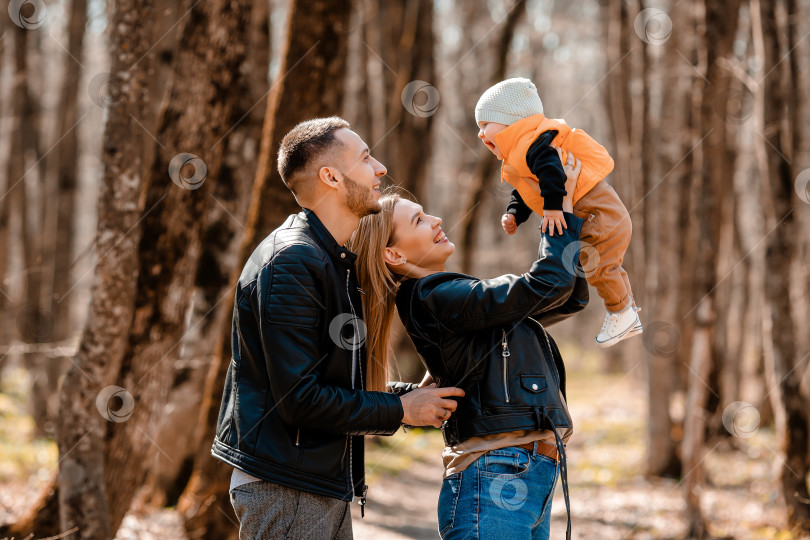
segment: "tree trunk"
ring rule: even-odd
[[[157,418],[162,411],[170,385],[173,361],[179,354],[177,348],[183,336],[187,311],[201,252],[201,235],[216,182],[221,181],[220,172],[237,96],[234,87],[247,46],[247,32],[250,10],[248,1],[213,0],[193,4],[185,20],[178,47],[178,53],[168,95],[158,123],[156,138],[159,148],[145,178],[145,211],[142,222],[143,233],[139,249],[139,274],[134,319],[128,333],[128,344],[117,380],[118,384],[132,394],[136,403],[130,419],[124,423],[109,423],[104,447],[105,467],[104,476],[108,494],[111,529],[116,531],[130,506],[135,490],[143,484],[145,472],[143,462],[151,447]]]
[[[684,179],[689,177],[689,147],[685,145],[683,133],[691,130],[689,110],[690,73],[683,74],[683,60],[674,52],[688,48],[690,36],[688,10],[676,4],[669,14],[677,23],[678,32],[671,35],[654,25],[665,23],[663,16],[636,27],[636,22],[643,22],[639,4],[611,1],[605,3],[607,75],[606,107],[610,114],[616,165],[613,182],[631,213],[634,226],[634,237],[629,254],[634,262],[634,295],[638,305],[643,307],[645,330],[642,340],[646,353],[648,392],[647,453],[645,471],[646,476],[678,477],[682,467],[676,451],[678,442],[676,424],[670,415],[670,401],[680,385],[673,359],[679,352],[681,329],[677,312],[678,264],[682,242],[670,232],[678,226],[682,211],[681,204]],[[652,105],[653,98],[672,105],[659,108]]]
[[[462,260],[461,264],[462,272],[469,273],[473,271],[472,266],[482,205],[489,190],[487,186],[490,182],[497,181],[493,176],[498,167],[497,161],[488,150],[484,150],[479,147],[478,151],[479,155],[473,174],[473,189],[465,211],[462,215],[461,225],[463,232],[463,238],[461,244]],[[508,55],[516,29],[526,10],[526,0],[517,0],[506,17],[497,39],[494,58],[494,68],[489,78],[489,85],[495,84],[505,79]]]
[[[433,0],[376,0],[378,20],[368,22],[379,27],[382,48],[374,52],[383,58],[382,81],[384,85],[385,131],[378,139],[368,141],[377,157],[388,169],[388,175],[395,183],[414,195],[418,201],[423,194],[422,189],[432,149],[431,136],[433,116],[439,105],[440,95],[435,85],[436,79],[434,59],[433,12]]]
[[[87,0],[71,0],[70,5],[70,14],[68,26],[68,45],[64,60],[66,65],[57,115],[58,146],[43,158],[53,157],[53,162],[48,164],[48,182],[44,192],[46,212],[41,221],[43,225],[41,261],[43,281],[48,281],[50,294],[44,296],[41,310],[43,319],[39,324],[44,325],[43,341],[62,342],[79,330],[71,318],[71,302],[60,300],[71,288],[70,277],[75,238],[76,195],[79,154],[78,149],[78,110],[79,84],[84,34],[87,18]],[[58,415],[58,393],[59,379],[70,365],[69,359],[62,357],[36,358],[34,386],[32,391],[40,408],[38,424],[42,433],[47,434],[54,432],[54,422]]]
[[[61,531],[79,527],[79,538],[110,539],[116,531],[110,520],[105,475],[104,445],[105,428],[103,415],[111,419],[109,402],[114,392],[109,390],[125,354],[129,329],[133,321],[139,267],[138,246],[141,238],[139,201],[143,178],[143,148],[139,138],[130,136],[131,116],[142,117],[147,105],[146,83],[150,59],[146,55],[151,44],[150,26],[141,24],[152,16],[151,0],[120,0],[111,20],[110,46],[112,53],[109,86],[110,103],[103,150],[104,172],[99,195],[96,247],[98,255],[90,309],[78,353],[63,383],[60,398],[60,420],[57,440],[60,452],[58,501]],[[104,394],[109,399],[96,411],[97,399]],[[52,535],[55,531],[35,530],[37,535]],[[119,413],[125,403],[119,403],[111,409]]]
[[[702,488],[708,396],[716,390],[708,387],[710,373],[719,360],[713,334],[717,316],[718,258],[722,227],[732,216],[725,216],[723,200],[727,195],[727,174],[735,169],[735,139],[729,140],[730,114],[728,107],[729,73],[720,65],[732,55],[732,46],[736,33],[739,10],[739,0],[721,3],[703,1],[694,3],[697,18],[698,54],[703,56],[700,65],[705,66],[705,83],[700,94],[700,126],[703,133],[699,147],[695,152],[693,176],[700,194],[697,200],[696,217],[698,227],[696,264],[694,268],[695,284],[691,301],[695,303],[685,317],[693,317],[695,330],[692,342],[683,446],[682,444],[684,468],[687,472],[684,480],[687,508],[687,535],[691,538],[703,538],[709,535],[700,508],[700,492]]]
[[[189,330],[184,334],[181,346],[182,354],[172,375],[173,382],[168,394],[171,401],[167,408],[171,411],[161,416],[150,460],[150,502],[157,506],[175,506],[189,480],[197,453],[198,419],[205,386],[206,375],[210,368],[224,316],[229,315],[218,309],[220,299],[234,294],[229,279],[235,267],[239,242],[257,166],[257,156],[268,90],[270,43],[268,2],[254,2],[251,11],[247,53],[240,72],[237,91],[238,99],[231,116],[230,125],[236,126],[227,138],[227,148],[202,237],[202,251],[195,279],[193,299],[188,320]]]
[[[31,79],[33,74],[29,69],[29,56],[39,44],[37,33],[10,24],[14,42],[14,66],[15,74],[12,95],[14,125],[10,156],[8,181],[12,212],[17,212],[21,224],[25,291],[15,318],[20,339],[27,343],[39,343],[49,336],[49,331],[42,307],[42,286],[43,264],[41,257],[41,227],[43,212],[44,161],[40,159],[39,105],[31,94]],[[34,403],[36,419],[44,420],[37,409],[39,405]],[[30,198],[33,194],[40,195],[38,199]]]
[[[644,161],[644,176],[653,182],[641,204],[645,207],[645,228],[639,232],[646,247],[646,275],[641,276],[645,326],[643,340],[647,354],[648,402],[647,449],[645,472],[646,476],[677,478],[681,473],[681,462],[677,450],[680,440],[678,427],[681,420],[670,416],[670,405],[675,395],[685,387],[679,377],[676,359],[684,355],[682,316],[678,310],[679,291],[683,289],[678,268],[684,244],[683,235],[671,233],[680,227],[688,205],[688,192],[682,186],[689,185],[692,143],[683,134],[692,134],[694,129],[690,113],[693,72],[678,53],[692,49],[692,23],[688,4],[681,3],[673,6],[669,13],[673,27],[678,29],[662,47],[664,52],[657,54],[644,85],[657,85],[654,90],[666,106],[661,107],[653,131],[646,136],[657,148],[655,156]],[[647,50],[648,56],[659,51]]]
[[[807,482],[810,433],[810,408],[801,388],[803,368],[808,356],[797,347],[797,328],[790,299],[796,286],[791,277],[793,269],[802,262],[797,255],[797,245],[801,236],[797,214],[806,203],[799,200],[793,183],[803,169],[796,159],[804,143],[801,118],[805,107],[794,88],[798,78],[798,52],[793,52],[799,41],[796,28],[798,16],[796,3],[792,0],[781,2],[752,0],[752,24],[759,27],[755,31],[755,38],[764,57],[760,96],[764,135],[769,146],[763,166],[765,215],[767,276],[765,280],[765,305],[764,336],[771,345],[766,347],[766,360],[772,367],[786,421],[780,482],[791,532],[799,536],[810,534],[810,506]]]
[[[57,132],[62,137],[56,152],[57,199],[56,224],[55,236],[57,249],[51,254],[53,258],[53,299],[51,310],[54,324],[53,339],[57,341],[67,339],[76,328],[70,317],[70,302],[62,302],[62,297],[71,287],[70,271],[74,249],[75,233],[76,195],[79,151],[78,150],[78,131],[74,127],[77,122],[78,114],[79,82],[81,72],[77,69],[77,62],[83,58],[83,40],[87,17],[87,0],[70,0],[70,17],[68,27],[68,52],[65,56],[66,67],[58,111]]]
[[[251,197],[251,202],[237,259],[237,266],[230,278],[230,283],[235,284],[241,271],[241,265],[259,242],[291,213],[298,210],[292,194],[284,187],[275,167],[275,160],[282,137],[298,123],[309,118],[334,114],[341,110],[343,99],[349,22],[351,7],[349,2],[333,0],[311,5],[295,0],[289,6],[279,80],[273,84],[264,121],[258,168]],[[223,324],[207,380],[199,421],[198,452],[191,478],[178,504],[178,509],[182,514],[190,538],[198,538],[205,534],[234,535],[237,529],[222,516],[232,512],[228,496],[229,479],[232,469],[210,455],[210,446],[213,441],[229,358],[233,294],[220,304]]]
[[[183,29],[182,20],[189,5],[186,0],[162,0],[161,5],[156,5],[152,21],[152,33],[155,38],[150,54],[150,77],[146,84],[146,92],[150,97],[148,107],[144,116],[138,118],[138,122],[132,122],[132,135],[141,138],[145,147],[143,158],[144,164],[150,164],[154,161],[156,152],[159,148],[154,137],[160,117],[171,90],[170,84],[178,51],[179,40]],[[114,4],[108,3],[108,10],[113,8]]]
[[[361,0],[353,3],[353,9],[350,21],[350,29],[347,46],[346,87],[343,108],[343,117],[353,126],[353,130],[360,134],[365,138],[373,140],[372,114],[370,84],[368,72],[372,57],[367,46],[366,37],[368,31],[366,27],[369,23],[369,7],[364,4],[371,4],[371,0]]]

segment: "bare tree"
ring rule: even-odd
[[[95,409],[96,395],[112,382],[125,355],[128,331],[134,314],[139,263],[138,252],[141,231],[138,225],[141,214],[139,202],[143,179],[143,147],[139,138],[130,136],[131,116],[143,116],[148,98],[144,86],[149,68],[148,50],[151,44],[150,26],[140,23],[151,15],[151,0],[122,0],[112,15],[110,39],[112,53],[109,86],[109,115],[105,130],[103,159],[104,171],[99,195],[96,246],[98,256],[90,310],[77,356],[63,383],[60,395],[60,419],[57,438],[60,452],[58,497],[61,531],[79,528],[80,538],[111,538],[115,531],[109,519],[108,496],[104,479],[104,456],[105,420]],[[35,528],[32,532],[41,535],[50,535],[56,531]]]
[[[637,229],[645,246],[645,268],[642,291],[653,325],[647,324],[644,339],[648,355],[648,409],[646,474],[650,476],[679,477],[682,463],[678,456],[678,442],[673,435],[677,424],[670,414],[670,404],[675,394],[682,389],[677,362],[685,357],[687,339],[683,313],[679,306],[679,291],[687,287],[680,270],[686,241],[683,234],[675,234],[688,210],[689,191],[682,188],[689,183],[693,142],[683,133],[694,134],[691,104],[694,72],[681,56],[681,51],[694,50],[690,4],[674,4],[670,13],[673,27],[678,28],[661,47],[664,53],[656,54],[655,45],[645,45],[646,55],[655,57],[644,84],[648,87],[647,100],[656,83],[662,102],[668,104],[653,121],[654,126],[646,136],[645,157],[643,161],[646,188],[641,203],[645,217],[643,230]],[[657,148],[655,155],[649,155],[651,145]]]
[[[2,220],[16,219],[21,232],[17,246],[22,254],[23,289],[11,305],[12,315],[10,319],[17,330],[17,338],[26,343],[41,343],[50,337],[50,316],[44,309],[44,296],[47,292],[43,281],[46,265],[42,258],[44,205],[45,163],[41,157],[41,106],[33,88],[38,73],[31,69],[32,60],[42,56],[41,45],[41,34],[37,26],[29,26],[30,21],[37,18],[25,6],[12,4],[9,8],[20,8],[13,25],[7,23],[9,41],[13,41],[13,73],[11,117],[11,141],[8,161],[6,189],[1,195],[7,207]],[[41,355],[26,351],[23,355],[34,383],[34,388],[29,405],[39,433],[44,435],[47,419],[47,395],[40,384],[45,364]],[[6,294],[6,302],[15,295]],[[8,231],[7,227],[0,223],[0,227]]]
[[[433,7],[432,0],[369,0],[366,4],[365,44],[369,51],[369,61],[377,63],[378,83],[370,88],[382,93],[376,99],[382,106],[383,115],[379,116],[369,144],[374,146],[375,155],[388,169],[388,175],[399,185],[419,198],[432,148],[430,137],[434,114],[439,103],[438,90],[434,87],[436,75],[434,62]]]
[[[0,201],[0,316],[5,320],[10,320],[11,299],[8,292],[6,283],[10,250],[9,190],[13,184],[8,175],[11,171],[9,163],[2,161],[0,165]],[[1,325],[0,330],[0,345],[8,346],[12,338],[12,328],[8,325]],[[0,17],[0,31],[6,36],[6,30],[11,23],[10,18]],[[8,40],[0,39],[0,58],[5,58],[6,50],[5,46]],[[6,112],[10,105],[4,102],[0,106],[0,113],[6,116]],[[4,137],[4,145],[8,145],[9,151],[13,137]],[[2,368],[7,354],[3,354],[0,358],[0,368]],[[7,150],[3,147],[4,158]]]
[[[39,242],[39,279],[42,290],[38,317],[30,322],[41,327],[38,341],[63,341],[70,337],[71,332],[79,330],[70,317],[71,303],[61,297],[71,290],[70,274],[75,237],[76,198],[78,166],[78,111],[79,83],[84,34],[87,18],[87,0],[72,0],[70,4],[67,50],[63,60],[65,67],[57,112],[56,131],[58,135],[57,146],[45,155],[47,174],[42,202],[41,231]],[[58,381],[70,364],[68,359],[29,354],[29,368],[33,377],[32,401],[36,411],[34,415],[41,433],[53,434],[58,408]]]
[[[156,506],[175,506],[189,479],[196,454],[197,420],[200,405],[203,400],[206,375],[212,359],[223,317],[229,315],[218,309],[221,299],[231,293],[230,276],[236,264],[236,257],[257,165],[257,155],[268,91],[270,45],[269,2],[262,1],[253,3],[248,31],[249,46],[236,83],[237,102],[232,110],[230,122],[233,128],[227,137],[227,147],[213,197],[214,204],[210,206],[201,240],[202,250],[196,275],[187,329],[180,346],[181,356],[174,364],[172,385],[168,392],[170,402],[165,413],[161,414],[149,465],[151,503]]]
[[[156,412],[163,406],[167,382],[165,357],[171,354],[182,334],[188,299],[199,257],[199,238],[211,190],[201,185],[207,175],[217,178],[236,96],[229,90],[244,56],[248,10],[247,2],[222,2],[194,3],[185,19],[171,88],[162,113],[155,140],[158,147],[141,186],[142,148],[128,130],[132,118],[145,117],[149,35],[141,21],[150,17],[151,4],[118,2],[114,13],[111,39],[114,51],[111,90],[112,107],[105,142],[105,170],[108,176],[101,193],[98,242],[99,260],[93,305],[76,362],[63,387],[59,441],[61,453],[59,488],[60,525],[64,529],[77,528],[82,538],[110,538],[118,528],[145,473],[143,465]],[[134,390],[141,404],[136,410],[133,394],[127,388]],[[116,381],[124,387],[101,386]],[[190,151],[206,158],[189,158]]]
[[[285,40],[279,77],[274,83],[265,115],[258,167],[249,210],[231,283],[237,283],[242,263],[263,237],[297,209],[292,195],[283,185],[276,169],[275,158],[282,138],[295,124],[312,117],[336,114],[341,110],[345,85],[346,56],[351,5],[347,1],[329,0],[312,5],[295,0],[289,5]],[[222,324],[214,359],[209,372],[200,417],[199,449],[192,476],[178,505],[190,537],[197,538],[203,534],[234,535],[237,529],[223,517],[232,511],[227,494],[231,468],[210,456],[210,445],[214,437],[217,417],[222,396],[230,352],[231,315],[234,301],[231,296],[221,304]]]
[[[697,192],[696,219],[698,225],[696,265],[694,271],[695,281],[690,300],[695,302],[686,316],[695,318],[695,329],[692,341],[683,443],[682,448],[684,468],[689,471],[684,481],[687,506],[687,535],[692,538],[704,538],[709,534],[700,507],[700,489],[704,476],[702,464],[704,460],[709,375],[713,365],[720,361],[713,334],[717,322],[718,252],[722,227],[729,223],[724,211],[728,207],[722,203],[728,171],[735,169],[736,139],[729,138],[727,101],[722,101],[729,91],[730,73],[721,66],[731,55],[738,22],[739,1],[728,1],[723,3],[713,2],[694,2],[696,20],[698,55],[702,56],[700,65],[705,67],[705,86],[701,87],[699,106],[701,138],[696,154],[692,178],[694,188]]]
[[[83,56],[83,42],[87,18],[87,0],[71,0],[68,27],[68,41],[65,59],[66,66],[58,110],[57,131],[60,137],[58,149],[52,153],[56,156],[54,167],[56,175],[57,196],[55,230],[52,254],[48,254],[45,260],[53,260],[53,299],[50,310],[52,314],[54,326],[53,340],[65,340],[76,327],[70,319],[70,303],[61,301],[71,286],[70,276],[71,256],[75,246],[75,226],[78,161],[78,132],[75,128],[78,118],[79,79],[81,71],[75,68]]]
[[[139,249],[139,275],[134,317],[129,332],[128,344],[117,380],[119,385],[137,396],[138,405],[127,422],[109,424],[105,444],[105,481],[108,492],[110,521],[115,531],[130,506],[136,488],[143,484],[145,472],[143,461],[150,448],[157,417],[162,411],[171,382],[172,360],[179,355],[177,348],[185,331],[185,319],[202,249],[201,235],[220,173],[237,95],[233,90],[246,51],[250,5],[248,1],[217,0],[190,4],[181,35],[169,90],[157,127],[155,160],[150,164],[145,181],[145,210],[142,221],[142,239]]]
[[[794,52],[800,41],[796,26],[799,15],[797,3],[791,0],[783,1],[751,0],[755,48],[764,58],[763,70],[765,74],[757,97],[763,130],[770,149],[763,152],[763,195],[765,218],[767,276],[765,280],[765,318],[763,325],[766,361],[770,364],[786,424],[783,443],[784,458],[781,469],[781,490],[787,509],[788,523],[794,534],[802,535],[810,533],[810,497],[807,483],[810,449],[810,414],[806,397],[801,388],[803,366],[807,360],[807,354],[797,347],[798,329],[789,293],[797,287],[791,276],[799,260],[797,247],[802,237],[798,213],[807,210],[794,188],[794,178],[798,178],[802,169],[795,159],[807,144],[801,118],[808,118],[806,104],[801,102],[799,93],[793,90],[800,78],[799,54]]]
[[[488,192],[487,187],[488,183],[493,181],[493,175],[497,167],[497,162],[488,151],[482,151],[479,147],[479,157],[474,168],[472,196],[463,215],[462,227],[463,231],[462,250],[462,261],[461,266],[464,272],[471,272],[475,246],[477,241],[477,233],[481,212],[482,205]],[[497,36],[496,41],[494,60],[494,68],[489,78],[489,84],[495,84],[504,79],[506,75],[508,54],[517,27],[526,12],[526,0],[517,0],[508,13]]]

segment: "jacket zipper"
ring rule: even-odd
[[[502,329],[503,336],[502,339],[502,347],[503,369],[503,385],[506,399],[506,403],[510,403],[510,398],[508,390],[508,358],[510,354],[508,347],[507,334],[505,329]]]
[[[356,369],[359,370],[360,380],[360,388],[364,389],[362,368],[360,367],[359,350],[356,340],[358,339],[357,324],[357,316],[351,298],[349,283],[351,270],[347,268],[346,287],[346,291],[353,319],[354,330],[353,334],[352,351],[351,386],[353,390],[355,387],[355,379]],[[353,443],[351,435],[347,435],[348,454],[349,464],[349,485],[353,499],[355,489],[353,475]],[[360,500],[361,512],[361,517],[364,517],[364,506],[366,502],[366,486],[364,486],[364,490]]]
[[[300,446],[300,427],[297,431],[296,435],[295,446],[298,447]]]

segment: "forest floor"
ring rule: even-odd
[[[643,476],[646,398],[644,388],[635,374],[606,375],[583,371],[569,373],[568,393],[576,430],[568,446],[570,493],[574,539],[655,539],[684,538],[685,531],[683,489],[678,480],[647,480]],[[358,504],[352,504],[355,539],[393,540],[437,538],[436,504],[441,483],[441,434],[436,430],[412,430],[368,443],[367,470],[370,489],[365,519],[361,519]],[[706,485],[702,492],[702,505],[713,538],[789,540],[799,538],[780,528],[785,516],[778,499],[776,440],[772,430],[763,428],[747,439],[731,438],[709,443],[705,459]],[[56,446],[48,440],[25,438],[34,430],[29,417],[22,413],[23,396],[8,390],[19,386],[5,374],[0,380],[0,523],[12,520],[31,504],[56,467]],[[129,513],[116,537],[120,540],[184,539],[177,513],[169,508]],[[552,538],[565,538],[565,509],[559,482],[552,509]]]

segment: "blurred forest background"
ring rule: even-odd
[[[486,87],[509,76],[527,76],[537,83],[547,114],[586,130],[609,149],[617,164],[609,179],[631,212],[635,231],[627,263],[646,333],[604,352],[592,345],[603,315],[598,296],[584,313],[552,329],[571,372],[569,390],[576,431],[571,443],[572,510],[575,538],[798,538],[810,536],[810,369],[810,0],[309,0],[10,0],[0,19],[0,518],[0,538],[235,538],[236,529],[227,491],[230,469],[209,456],[228,359],[233,285],[250,250],[298,207],[277,176],[274,159],[281,138],[297,121],[336,113],[347,119],[389,171],[386,184],[404,186],[435,216],[458,248],[449,268],[484,277],[527,270],[537,250],[537,216],[508,238],[498,225],[511,189],[498,180],[498,164],[476,138],[473,107]],[[416,430],[371,445],[368,516],[354,521],[357,538],[435,537],[435,507],[441,476],[439,432]],[[396,354],[402,380],[419,380],[423,367],[400,330]],[[562,500],[555,500],[553,537],[563,535]]]

